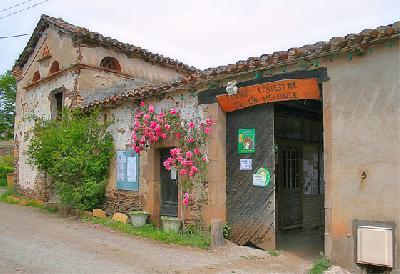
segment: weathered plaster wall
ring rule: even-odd
[[[119,62],[121,66],[121,73],[131,75],[135,77],[148,79],[154,81],[168,81],[176,78],[182,75],[175,70],[170,68],[163,67],[159,65],[144,61],[143,59],[136,57],[128,57],[126,54],[114,51],[113,49],[100,47],[92,47],[82,46],[81,49],[82,59],[82,63],[87,65],[99,67],[102,59],[107,56],[116,58]]]
[[[40,177],[37,169],[27,163],[28,158],[25,153],[29,143],[29,131],[33,125],[33,119],[28,119],[31,115],[47,118],[51,117],[50,103],[49,96],[52,91],[62,87],[66,88],[66,92],[74,90],[76,81],[79,76],[77,73],[70,72],[34,88],[26,91],[18,85],[16,105],[17,112],[15,120],[15,139],[19,142],[18,151],[18,185],[23,189],[34,190],[40,182],[35,179]]]
[[[207,178],[208,176],[208,201],[202,210],[203,219],[208,225],[212,218],[219,218],[225,221],[225,113],[219,108],[218,104],[204,105],[198,106],[197,97],[194,93],[188,92],[170,94],[166,97],[162,99],[154,98],[149,99],[145,102],[154,104],[156,112],[163,110],[168,110],[173,107],[180,111],[183,118],[190,119],[203,119],[207,116],[214,120],[216,124],[213,128],[212,134],[209,137],[209,144],[207,148],[209,160]],[[157,143],[150,149],[146,151],[142,151],[139,157],[139,192],[116,190],[116,160],[114,159],[110,169],[110,176],[107,189],[108,201],[105,208],[111,212],[111,208],[119,208],[111,205],[121,204],[121,196],[130,195],[131,199],[138,201],[135,205],[132,204],[128,206],[144,209],[152,215],[152,219],[157,222],[159,217],[160,195],[160,162],[158,149],[164,147],[172,147],[177,145],[173,138],[168,138],[167,140]],[[102,113],[107,115],[108,119],[112,119],[114,122],[109,129],[114,138],[116,150],[128,148],[132,126],[132,119],[135,107],[132,102],[113,108],[105,109]],[[190,214],[186,215],[190,218]]]
[[[328,74],[331,80],[323,84],[324,92],[324,125],[326,202],[326,226],[325,249],[334,262],[351,268],[355,266],[355,236],[352,229],[352,220],[391,222],[396,222],[396,269],[399,269],[400,253],[400,164],[400,85],[399,81],[400,69],[400,43],[396,42],[393,47],[382,45],[374,47],[365,57],[354,57],[351,61],[344,57],[320,65],[328,67]],[[363,181],[360,176],[364,170],[368,177]]]
[[[67,35],[60,33],[52,27],[50,27],[45,30],[41,38],[40,38],[34,51],[23,68],[22,71],[23,78],[18,83],[18,87],[24,87],[33,82],[32,81],[33,75],[35,71],[39,70],[42,79],[43,78],[49,75],[49,70],[51,65],[54,60],[57,60],[59,63],[60,70],[68,67],[72,64],[77,63],[77,48],[74,48],[71,37]],[[40,61],[42,54],[43,49],[46,45],[48,46],[51,57]]]
[[[112,72],[99,70],[87,69],[84,68],[80,71],[79,90],[82,97],[87,97],[94,94],[100,89],[104,89],[109,87],[119,82],[128,81],[130,80],[117,74]]]

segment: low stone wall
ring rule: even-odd
[[[43,173],[39,173],[39,174],[35,179],[35,187],[34,189],[28,188],[22,188],[18,183],[14,185],[15,191],[20,194],[28,198],[33,199],[38,199],[44,202],[47,202],[51,200],[52,192],[52,187],[51,180],[47,175]]]
[[[107,214],[107,215],[111,215],[116,212],[127,213],[133,210],[143,210],[143,196],[135,192],[129,191],[120,190],[108,189],[106,193],[106,199],[103,207]]]
[[[14,141],[1,141],[0,144],[0,156],[8,154],[12,154],[14,149]]]

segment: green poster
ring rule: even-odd
[[[239,154],[254,153],[255,153],[255,130],[254,128],[252,129],[239,129],[238,136],[238,150]]]
[[[270,173],[268,169],[266,168],[259,168],[256,173],[256,174],[264,176],[265,180],[265,186],[268,186],[270,182]]]

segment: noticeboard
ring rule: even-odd
[[[116,177],[117,185],[117,189],[129,190],[138,191],[139,186],[138,181],[139,176],[138,175],[138,169],[139,171],[138,162],[138,154],[131,150],[117,151]]]

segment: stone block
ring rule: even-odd
[[[211,222],[211,247],[214,249],[222,246],[225,244],[225,240],[223,236],[223,224],[222,220],[218,219],[213,219]]]
[[[128,216],[122,213],[114,213],[114,214],[112,218],[113,221],[117,221],[125,224],[128,222]]]
[[[106,218],[106,216],[105,212],[101,209],[93,209],[93,213],[92,211],[93,217],[103,218]]]
[[[83,214],[84,217],[88,217],[89,218],[93,217],[93,216],[92,212],[88,211],[84,211]]]

